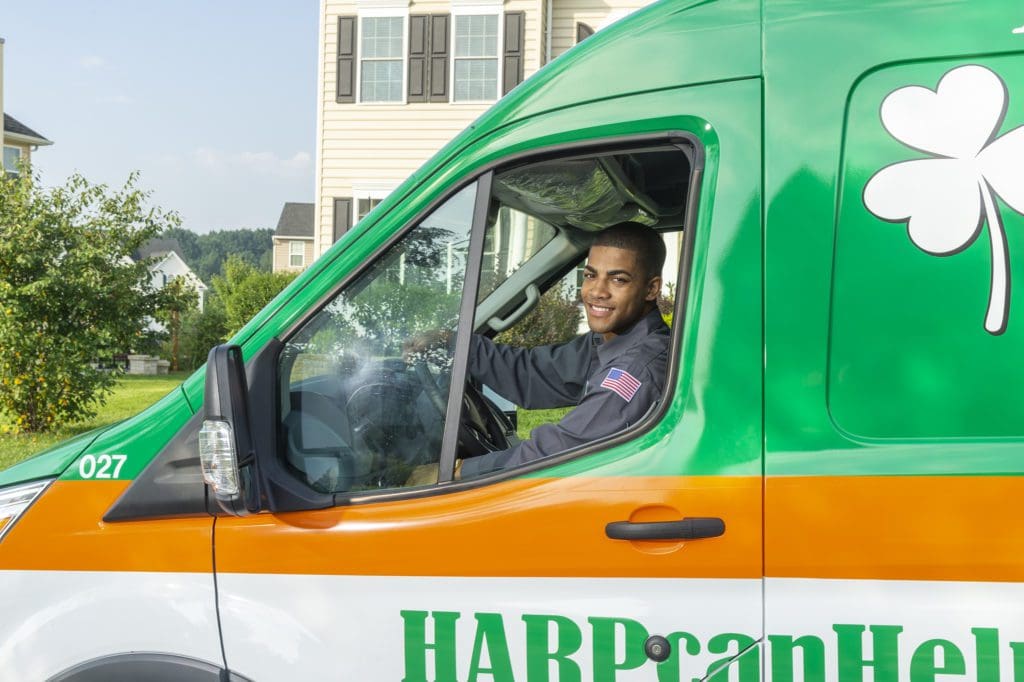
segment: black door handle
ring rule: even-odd
[[[713,517],[688,517],[678,521],[662,522],[635,522],[623,521],[608,523],[606,527],[606,534],[609,538],[625,540],[687,540],[719,537],[725,533],[725,524],[721,518]]]

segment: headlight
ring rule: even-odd
[[[0,541],[11,527],[12,528],[20,516],[45,489],[52,483],[52,479],[48,479],[22,484],[0,489]]]

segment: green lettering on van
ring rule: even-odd
[[[477,624],[468,677],[468,682],[476,682],[481,673],[487,674],[496,682],[514,682],[514,678],[502,616],[496,613],[476,613]],[[485,647],[490,667],[483,667],[482,660]]]
[[[865,668],[870,667],[874,668],[874,682],[898,682],[898,637],[903,630],[903,626],[890,626],[880,625],[867,628],[872,634],[873,659],[866,659],[863,652],[863,643],[862,636],[865,631],[864,625],[838,624],[832,627],[837,634],[838,658],[838,682],[860,682],[866,678],[863,674]]]
[[[794,674],[794,664],[795,654],[797,649],[801,650],[803,664],[802,677],[806,682],[825,682],[825,649],[824,642],[819,638],[811,635],[807,635],[796,638],[790,635],[769,635],[768,639],[769,645],[768,654],[771,660],[771,680],[792,680],[798,678]]]
[[[716,635],[709,640],[707,649],[709,653],[718,654],[725,654],[726,656],[713,662],[708,668],[708,682],[728,682],[728,663],[741,653],[755,644],[756,640],[748,635],[733,633]],[[760,663],[758,653],[754,653],[741,657],[738,664],[740,682],[758,682],[760,675]]]
[[[1013,682],[1024,682],[1024,642],[1011,642],[1010,646],[1013,656]]]
[[[557,672],[554,678],[560,682],[580,682],[582,678],[580,666],[569,657],[578,651],[582,645],[582,634],[576,623],[567,617],[554,615],[524,615],[522,619],[526,625],[526,633],[527,679],[531,682],[546,682],[550,680],[550,663],[554,661]],[[555,627],[554,646],[552,651],[549,634],[551,625]]]
[[[691,656],[698,655],[701,651],[700,641],[692,634],[680,631],[671,633],[666,637],[671,647],[671,656],[657,666],[658,682],[679,682],[681,677],[681,660],[683,652]]]
[[[971,632],[975,638],[975,652],[977,667],[977,682],[999,682],[999,635],[998,630],[991,628],[972,628]]]
[[[593,682],[615,682],[617,670],[626,670],[638,668],[648,660],[644,651],[644,644],[649,635],[644,626],[634,620],[623,618],[590,617],[587,621],[591,624],[593,637]],[[623,643],[621,647],[616,646],[616,633],[621,629],[623,633]],[[617,661],[615,655],[617,648],[624,651],[623,661]]]
[[[439,682],[456,682],[455,623],[461,615],[457,612],[435,611],[429,614],[434,620],[434,643],[428,643],[426,635],[428,612],[401,610],[400,614],[404,621],[404,641],[405,675],[402,682],[427,682],[426,669],[427,650],[433,651],[434,665],[434,681]]]
[[[924,642],[916,648],[911,660],[910,675],[911,682],[936,682],[937,675],[963,675],[966,671],[966,664],[962,653],[958,647],[950,641],[942,639],[933,639]],[[937,663],[937,657],[941,653],[942,663]]]

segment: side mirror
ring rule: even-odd
[[[227,344],[214,347],[210,352],[207,359],[204,405],[204,420],[199,435],[199,451],[204,480],[222,510],[229,514],[240,516],[260,510],[260,498],[249,412],[247,383],[240,346]]]

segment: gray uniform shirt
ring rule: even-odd
[[[581,445],[615,433],[638,422],[662,395],[666,374],[670,333],[658,311],[654,310],[640,320],[629,330],[605,343],[601,335],[591,332],[563,344],[526,349],[497,344],[485,337],[474,335],[471,342],[469,371],[473,378],[489,386],[502,397],[528,409],[577,406],[556,424],[544,424],[534,429],[529,439],[510,449],[464,460],[460,475],[465,478],[519,465]]]

